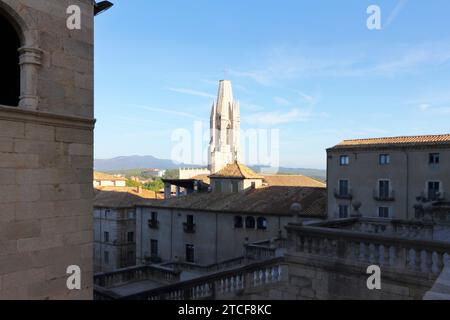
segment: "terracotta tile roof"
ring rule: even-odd
[[[379,138],[358,139],[350,140],[345,140],[341,142],[331,149],[338,148],[358,147],[373,146],[396,146],[433,145],[450,144],[450,134],[443,134],[441,135],[434,135],[412,136],[389,137]]]
[[[326,184],[318,180],[306,176],[300,175],[265,175],[264,180],[268,185],[273,186],[282,186],[305,187],[321,187],[325,188]]]
[[[201,175],[197,175],[193,177],[192,178],[192,179],[201,181],[206,184],[210,184],[210,181],[209,174],[199,174]]]
[[[237,193],[222,193],[218,192],[204,193],[196,193],[181,197],[161,200],[148,201],[140,205],[147,206],[165,208],[174,208],[191,210],[221,212],[227,213],[284,215],[288,216],[294,214],[290,209],[293,203],[300,203],[303,209],[300,215],[315,217],[321,217],[325,216],[326,208],[326,188],[305,187],[269,186],[255,189],[249,189],[245,191]]]
[[[251,179],[263,179],[263,176],[261,176],[257,174],[252,170],[243,164],[236,161],[234,162],[229,164],[222,169],[216,173],[209,176],[211,178],[230,178]]]
[[[115,176],[100,172],[96,172],[95,170],[94,175],[94,180],[100,180],[117,181],[126,181],[126,178],[122,177]]]
[[[150,199],[157,201],[159,201],[155,199],[162,199],[163,195],[156,193],[153,191],[143,189],[142,188],[140,194],[137,188],[127,187],[96,187],[94,190],[95,197],[94,200],[94,207],[115,208],[129,208],[133,207]]]

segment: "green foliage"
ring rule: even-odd
[[[144,189],[145,188],[152,191],[157,192],[163,188],[164,188],[164,183],[161,178],[157,178],[152,182],[148,183],[144,185]]]
[[[179,177],[179,170],[177,169],[167,169],[163,177],[165,179],[178,179]]]
[[[137,187],[142,186],[142,184],[133,180],[127,179],[126,184],[127,187]]]

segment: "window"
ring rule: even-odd
[[[127,238],[128,242],[134,242],[134,232],[128,232],[127,234]]]
[[[243,226],[243,220],[242,216],[235,216],[234,219],[234,227],[237,228],[242,228]]]
[[[390,197],[390,181],[388,180],[380,180],[379,183],[379,191],[378,189],[380,199],[389,199]]]
[[[194,263],[194,245],[188,244],[186,246],[186,261],[192,263]]]
[[[109,215],[111,211],[112,210],[105,210],[105,217],[106,219],[108,214]]]
[[[255,229],[255,218],[251,216],[247,216],[245,220],[246,228],[247,229]]]
[[[238,188],[238,181],[231,181],[232,191],[233,193],[237,193],[239,191]]]
[[[379,157],[379,164],[382,165],[386,165],[390,163],[390,155],[388,154],[380,154]]]
[[[222,181],[215,181],[214,185],[215,187],[215,191],[218,192],[222,192]]]
[[[104,251],[104,262],[105,264],[109,264],[109,253],[108,251]]]
[[[339,205],[339,213],[338,211],[339,218],[346,218],[348,217],[349,209],[348,205]]]
[[[128,215],[127,218],[130,219],[134,219],[135,217],[135,212],[133,211],[128,211]]]
[[[151,238],[150,248],[151,252],[151,256],[153,257],[157,257],[158,255],[158,240],[152,239]]]
[[[127,254],[127,264],[129,265],[133,265],[135,264],[134,251],[128,251]]]
[[[258,217],[257,222],[257,229],[262,230],[266,230],[267,228],[267,219],[263,217]]]
[[[256,182],[252,181],[254,182],[251,182],[251,189],[256,189]]]
[[[378,214],[380,218],[389,218],[390,216],[390,208],[388,207],[379,207],[378,210]]]
[[[435,201],[439,200],[440,186],[440,182],[438,181],[429,181],[428,184],[428,199],[431,201]]]
[[[345,155],[341,155],[343,156],[340,156],[340,164],[341,166],[345,166],[349,165],[349,156]]]
[[[158,219],[158,213],[156,212],[151,212],[151,220],[153,221],[157,221]]]
[[[186,221],[183,225],[184,227],[184,231],[187,233],[195,233],[194,215],[187,215],[186,217]]]
[[[431,164],[435,165],[439,164],[440,160],[440,154],[438,153],[430,153],[429,156],[429,164]]]
[[[349,195],[349,181],[347,180],[339,180],[339,195],[341,196],[345,196]]]
[[[104,242],[109,242],[109,232],[106,232],[105,230],[104,235]]]
[[[2,42],[0,53],[0,99],[0,105],[15,106],[19,106],[20,86],[20,77],[19,54],[18,50],[21,45],[20,43],[20,39],[15,29],[7,19],[0,14],[0,26]]]

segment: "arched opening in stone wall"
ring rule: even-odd
[[[14,106],[18,106],[20,93],[20,77],[19,54],[18,50],[21,43],[19,35],[14,27],[0,10],[0,39],[1,43],[0,48],[0,105]]]

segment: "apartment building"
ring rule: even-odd
[[[140,188],[118,187],[108,187],[96,188],[95,192],[94,209],[94,272],[107,272],[135,265],[136,258],[135,254],[136,248],[136,229],[135,206],[141,202],[148,199],[155,199],[156,195],[155,192]]]
[[[347,140],[341,142],[327,151],[328,219],[343,218],[354,216],[358,216],[409,220],[419,218],[446,220],[450,212],[447,193],[450,187],[450,134],[436,135]]]
[[[215,174],[210,176],[212,187],[212,192],[195,192],[182,197],[169,198],[162,201],[152,201],[136,206],[137,264],[172,261],[188,262],[203,265],[216,263],[242,256],[245,244],[285,236],[285,225],[300,218],[314,220],[323,219],[326,215],[326,193],[325,184],[304,176],[260,176],[241,163],[232,162]]]

